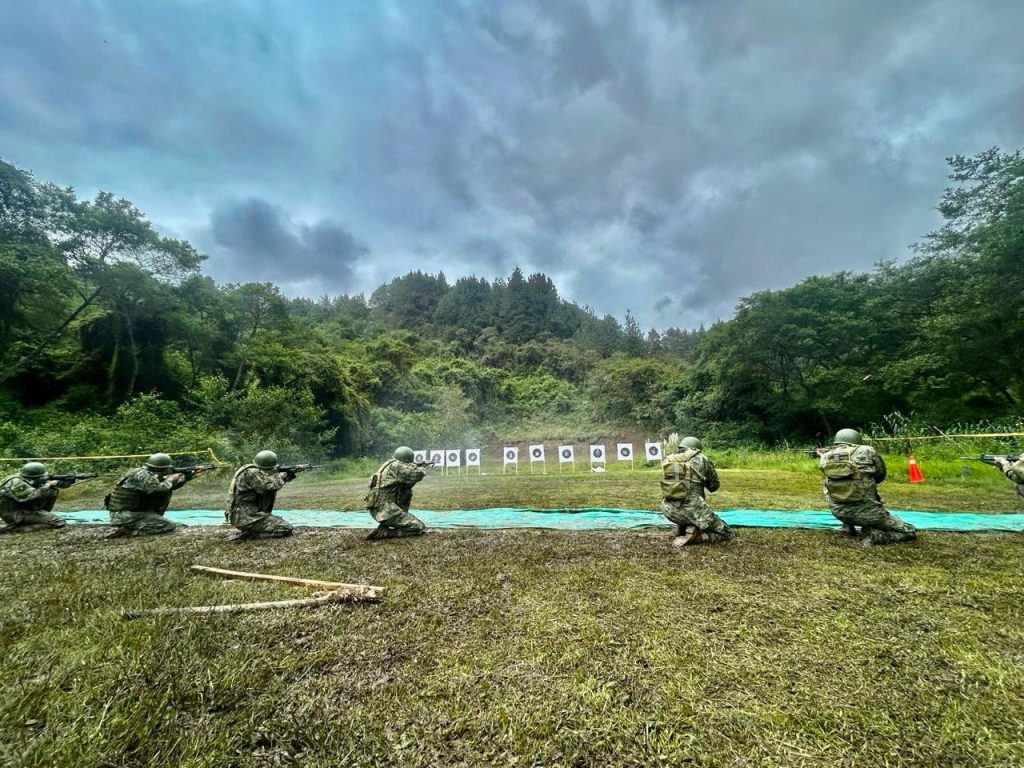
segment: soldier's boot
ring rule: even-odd
[[[393,529],[391,529],[382,525],[377,525],[379,526],[366,537],[366,541],[374,541],[387,539],[393,537]]]
[[[684,534],[676,536],[671,545],[676,548],[680,548],[696,542],[693,540],[701,535],[696,526],[690,525],[685,527]]]
[[[871,546],[891,544],[916,539],[916,532],[908,532],[892,531],[872,529],[866,532],[860,543],[864,546]]]
[[[135,535],[135,531],[124,527],[118,527],[112,532],[103,537],[107,540],[125,538],[130,538]]]
[[[844,522],[841,527],[837,534],[850,537],[856,537],[858,534],[856,526],[852,524]]]
[[[240,529],[236,529],[225,537],[225,541],[239,541],[248,539],[252,537],[245,531]]]

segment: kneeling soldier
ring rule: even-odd
[[[1024,453],[1021,453],[1019,457],[1015,460],[1010,457],[997,456],[995,459],[996,464],[1008,479],[1015,484],[1018,495],[1024,498]]]
[[[373,540],[397,537],[422,535],[425,531],[424,523],[410,513],[413,486],[425,477],[423,466],[414,463],[414,453],[410,448],[403,446],[394,450],[393,457],[380,466],[371,479],[369,492],[366,497],[367,509],[379,525],[367,538]]]
[[[715,467],[709,458],[702,453],[702,443],[697,437],[687,436],[680,442],[677,452],[666,457],[662,463],[663,477],[661,484],[663,495],[661,510],[666,517],[677,525],[677,533],[672,546],[679,547],[701,543],[714,543],[729,540],[734,535],[731,529],[711,508],[705,498],[705,491],[713,492],[719,489],[720,483]]]
[[[115,538],[169,533],[177,528],[177,524],[163,516],[170,502],[173,491],[180,488],[196,475],[203,471],[202,467],[186,472],[176,470],[169,455],[162,453],[155,453],[148,458],[144,466],[124,474],[116,483],[114,488],[104,501],[110,513],[111,524],[116,530],[106,538]]]
[[[58,487],[68,487],[75,480],[65,483],[56,479],[51,479],[44,465],[39,462],[29,462],[22,467],[19,474],[10,476],[0,481],[0,518],[8,525],[2,531],[33,531],[48,528],[60,528],[65,526],[65,522],[51,512],[59,494]]]
[[[824,490],[832,513],[842,524],[842,533],[851,536],[858,536],[856,525],[861,525],[861,543],[866,546],[913,540],[917,536],[915,527],[885,510],[876,488],[886,477],[887,471],[884,461],[874,448],[863,444],[860,433],[852,429],[841,429],[836,434],[833,448],[821,455],[819,466],[824,477]]]
[[[226,518],[239,530],[230,536],[231,540],[286,537],[292,534],[293,528],[286,520],[272,514],[277,492],[288,482],[296,478],[295,471],[280,471],[277,454],[265,449],[255,456],[254,463],[246,465],[237,470],[231,483]]]

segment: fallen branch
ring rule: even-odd
[[[122,610],[122,618],[130,620],[142,617],[193,613],[197,614],[230,613],[301,607],[316,607],[341,602],[378,602],[384,591],[383,587],[359,584],[348,584],[274,575],[233,571],[203,566],[193,565],[190,569],[197,573],[235,579],[276,582],[313,588],[330,589],[327,593],[312,598],[211,606],[169,607],[150,609]]]
[[[230,613],[301,607],[316,607],[341,602],[377,601],[380,597],[368,597],[364,594],[340,589],[319,597],[299,599],[239,604],[231,604],[211,606],[169,607],[150,609],[122,610],[122,618],[130,620],[142,617],[194,613],[198,614],[221,613]]]
[[[234,571],[198,565],[192,565],[191,570],[197,573],[219,576],[230,579],[275,582],[320,589],[337,590],[341,589],[360,590],[365,592],[366,599],[372,599],[379,598],[384,591],[383,587],[369,585],[341,583],[284,576]]]

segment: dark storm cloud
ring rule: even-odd
[[[341,226],[331,221],[321,220],[311,225],[299,224],[290,220],[284,211],[258,199],[225,205],[215,210],[211,218],[210,230],[221,257],[216,267],[219,272],[238,275],[248,281],[271,281],[288,284],[319,280],[324,290],[345,291],[352,288],[353,264],[368,253],[368,249]]]
[[[628,307],[643,325],[693,325],[730,316],[738,298],[756,289],[785,287],[813,273],[870,269],[874,261],[906,257],[906,246],[939,224],[933,209],[946,182],[943,157],[999,145],[1008,150],[1024,146],[1024,63],[1018,39],[1024,20],[1024,4],[1011,0],[974,4],[952,0],[809,2],[803,0],[706,2],[668,0],[488,3],[406,0],[380,4],[304,4],[279,1],[158,4],[98,1],[14,4],[0,24],[0,144],[6,158],[90,195],[99,186],[133,199],[160,225],[210,250],[210,269],[219,280],[278,280],[290,293],[372,289],[380,282],[429,262],[453,280],[462,275],[503,276],[514,266],[549,273],[565,296],[621,318]]]

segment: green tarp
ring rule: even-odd
[[[659,512],[647,510],[602,508],[545,510],[510,508],[442,511],[412,510],[431,528],[459,527],[500,528],[534,527],[568,529],[605,529],[671,525]],[[894,511],[897,515],[923,530],[976,531],[1024,531],[1024,514],[995,514]],[[726,509],[719,513],[733,527],[838,528],[838,522],[829,512],[816,510],[790,511]],[[367,512],[346,512],[334,510],[278,510],[274,512],[295,525],[328,527],[369,528],[376,525]],[[225,522],[222,510],[179,510],[167,512],[167,517],[177,522],[192,525],[216,525]],[[89,523],[107,523],[109,518],[105,511],[84,511],[61,514],[68,522]]]

